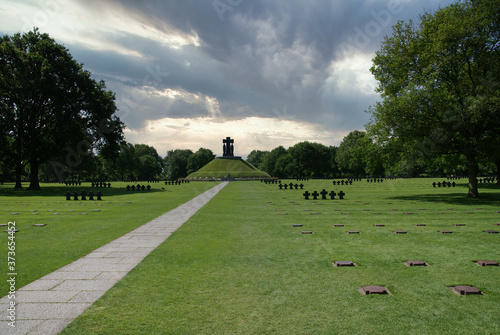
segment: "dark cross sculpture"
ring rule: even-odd
[[[320,193],[322,196],[322,200],[326,200],[326,196],[328,193],[324,188]]]
[[[329,195],[331,198],[331,200],[334,200],[336,195],[338,195],[333,191],[332,190],[329,194]]]
[[[304,193],[303,192],[303,196],[305,197],[305,200],[309,200],[310,193],[307,191]]]
[[[339,199],[343,200],[345,198],[343,198],[345,195],[346,194],[342,191],[340,191],[338,195],[339,195]]]
[[[289,186],[290,189],[293,189],[293,183],[290,183]]]
[[[317,200],[317,198],[319,195],[320,194],[316,191],[315,191],[310,195],[312,195],[314,200]]]
[[[231,144],[234,143],[234,139],[229,138],[231,137],[226,137],[226,139],[223,139],[223,157],[230,157],[234,156],[234,146]]]

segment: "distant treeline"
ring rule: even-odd
[[[437,155],[431,158],[416,152],[397,151],[393,148],[390,150],[374,143],[372,138],[362,131],[353,131],[344,138],[339,147],[325,145],[307,141],[298,143],[286,149],[281,145],[270,151],[253,150],[248,156],[247,162],[274,177],[285,178],[349,178],[394,176],[415,177],[430,176],[435,177],[467,175],[466,159],[461,155]],[[79,164],[63,170],[57,170],[60,163],[50,162],[43,164],[40,170],[41,181],[56,182],[63,180],[98,181],[125,180],[176,180],[198,170],[216,157],[210,149],[202,148],[195,152],[187,149],[169,150],[165,157],[161,157],[154,147],[144,144],[133,144],[127,143],[121,145],[118,156],[112,159],[90,153],[79,157]],[[479,175],[488,176],[497,174],[497,168],[494,162],[485,159],[480,165]],[[11,181],[15,179],[14,169],[4,163],[1,167],[1,181]],[[29,166],[22,172],[25,179],[29,178]]]

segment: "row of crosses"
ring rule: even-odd
[[[320,192],[314,191],[312,194],[307,191],[302,195],[305,197],[305,200],[309,200],[309,196],[313,196],[313,200],[317,200],[318,196],[320,195],[322,196],[321,200],[325,200],[327,199],[326,196],[329,195],[331,200],[334,200],[336,195],[338,195],[340,200],[343,200],[345,195],[347,195],[342,191],[341,190],[338,194],[333,191],[329,192],[329,193],[324,189]]]

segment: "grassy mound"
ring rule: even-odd
[[[199,170],[189,175],[188,175],[187,179],[212,178],[220,178],[225,177],[229,174],[234,178],[271,177],[266,173],[259,170],[247,162],[242,159],[215,159],[209,163]]]

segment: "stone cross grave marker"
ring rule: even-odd
[[[322,199],[325,200],[326,200],[326,195],[329,193],[324,189],[319,193],[322,195]]]

